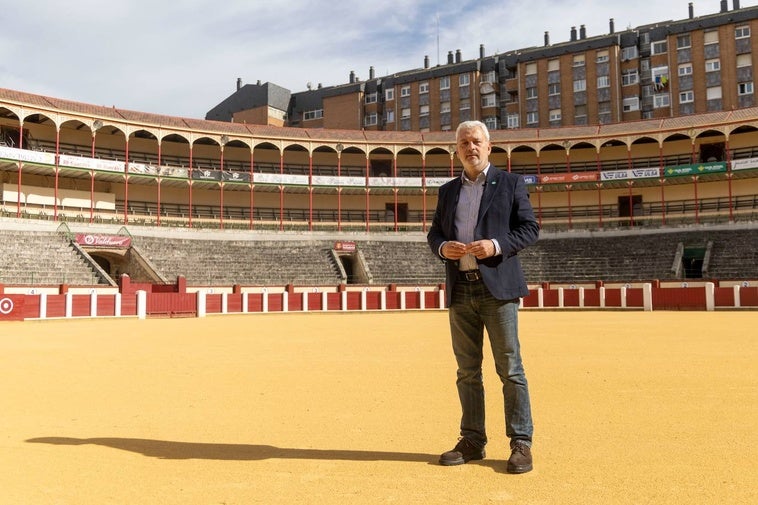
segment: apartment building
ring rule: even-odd
[[[318,86],[286,96],[286,90],[270,83],[238,86],[236,92],[208,112],[206,119],[311,128],[392,131],[448,131],[461,121],[478,118],[492,129],[563,127],[682,116],[756,106],[754,78],[758,49],[758,7],[741,8],[738,0],[733,0],[731,10],[726,0],[721,1],[719,12],[695,17],[692,2],[682,20],[659,22],[618,31],[610,19],[608,33],[590,37],[583,26],[570,28],[569,41],[553,44],[545,31],[544,45],[487,56],[482,43],[477,59],[464,60],[460,50],[449,51],[446,63],[430,67],[428,57],[424,57],[423,67],[377,78],[372,66],[365,81],[351,72],[347,84],[327,87]]]

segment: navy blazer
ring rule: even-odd
[[[503,171],[491,165],[487,175],[474,234],[475,240],[494,239],[498,241],[503,254],[477,261],[485,285],[495,298],[503,300],[514,299],[528,295],[528,289],[517,253],[526,247],[535,243],[539,236],[539,226],[534,214],[523,176]],[[433,253],[446,263],[446,305],[450,306],[454,287],[458,277],[458,261],[448,260],[440,256],[439,249],[445,241],[456,240],[455,213],[462,182],[459,176],[440,187],[437,205],[432,224],[427,236],[428,243]]]

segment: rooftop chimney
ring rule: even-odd
[[[480,59],[484,59],[485,57],[485,49],[484,44],[480,44],[479,51],[479,55]]]
[[[429,68],[430,64],[429,56],[427,55],[425,55],[424,60],[424,68],[427,69]]]
[[[349,78],[349,83],[351,84],[355,83],[355,73],[354,71],[350,71]]]
[[[372,81],[375,77],[375,70],[373,66],[370,66],[369,73],[369,79],[372,79]]]
[[[585,25],[582,24],[580,27],[580,39],[585,39],[586,37],[586,30]]]
[[[720,5],[721,3],[721,8],[720,12],[723,13],[727,12],[728,10],[728,0],[721,0]]]
[[[238,77],[237,80],[236,86],[238,92],[241,88],[242,84],[242,79]]]
[[[448,52],[447,63],[450,64],[454,63],[454,58],[453,51],[450,51]]]
[[[570,40],[572,42],[577,40],[577,34],[576,27],[572,25],[570,35],[571,33]]]
[[[693,19],[694,17],[694,9],[693,4],[691,1],[688,5],[689,15],[689,19]]]
[[[609,26],[610,34],[614,34],[615,32],[615,25],[614,18],[610,18],[609,22]]]
[[[545,30],[544,35],[544,44],[545,46],[549,46],[550,44],[549,36],[549,32]]]
[[[461,61],[461,50],[459,49],[457,49],[455,55],[455,61],[456,63],[460,63]]]

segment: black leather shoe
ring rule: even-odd
[[[477,446],[469,440],[465,438],[461,438],[452,450],[444,453],[440,456],[439,463],[444,466],[449,466],[460,465],[472,460],[480,460],[485,458],[485,449]]]
[[[511,455],[507,464],[507,473],[518,474],[529,472],[533,469],[532,458],[530,447],[523,443],[517,442],[513,445]]]

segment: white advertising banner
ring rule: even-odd
[[[14,148],[5,146],[0,146],[0,158],[5,159],[32,163],[54,165],[55,161],[55,157],[53,153]]]
[[[739,159],[731,161],[731,168],[733,171],[750,169],[754,168],[758,168],[758,158],[749,158],[747,159]]]

